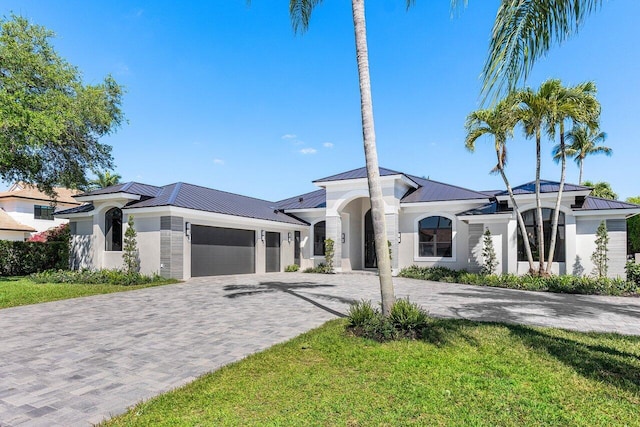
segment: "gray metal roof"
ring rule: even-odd
[[[598,210],[621,209],[640,209],[640,205],[620,201],[601,198],[593,196],[587,196],[581,208],[575,208],[572,210]]]
[[[163,187],[159,187],[151,185],[134,182],[127,182],[95,190],[77,195],[76,197],[121,193],[126,193],[138,195],[146,197],[155,197]]]
[[[279,209],[287,210],[292,209],[326,208],[326,189],[321,189],[297,196],[282,200],[276,203]]]
[[[405,203],[413,203],[439,201],[466,200],[483,199],[488,199],[491,197],[486,194],[457,186],[443,183],[410,175],[406,176],[417,183],[419,187],[405,195],[400,202]]]
[[[481,215],[485,215],[501,213],[511,213],[512,209],[504,206],[499,203],[494,201],[490,203],[458,213],[457,215],[460,216]]]
[[[73,214],[90,212],[94,210],[94,208],[93,204],[88,203],[90,204],[85,204],[71,208],[59,211],[54,212],[54,216],[57,215],[62,214],[66,215],[67,214]]]
[[[367,178],[367,170],[365,166],[360,168],[327,177],[319,179],[312,181],[315,183],[333,181],[345,180]],[[380,176],[406,175],[401,172],[396,171],[380,167],[379,172]]]
[[[162,187],[156,196],[145,200],[133,202],[127,205],[127,209],[163,206],[173,206],[202,211],[286,223],[300,225],[307,225],[306,222],[280,211],[275,203],[268,201],[249,197],[186,183],[179,182]]]
[[[540,193],[558,192],[559,190],[560,183],[555,181],[540,180]],[[535,181],[532,181],[513,188],[513,192],[515,195],[522,194],[535,194]],[[565,182],[563,192],[591,190],[591,188],[585,186],[566,183]],[[508,191],[505,190],[495,195],[497,196],[508,195]]]

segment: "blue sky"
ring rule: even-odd
[[[309,31],[303,36],[292,33],[286,1],[254,0],[249,8],[244,0],[193,1],[189,2],[112,0],[108,2],[7,0],[0,7],[4,17],[14,12],[56,32],[55,46],[59,53],[83,72],[86,83],[97,83],[110,72],[127,90],[123,108],[129,122],[103,141],[113,146],[116,170],[124,179],[159,185],[182,181],[275,201],[316,189],[310,181],[364,165],[356,62],[350,7],[348,1],[326,0],[314,13]],[[480,106],[480,76],[499,0],[470,0],[467,8],[452,15],[448,0],[432,1],[420,0],[407,12],[403,0],[368,0],[367,25],[379,162],[384,167],[478,190],[503,189],[501,177],[488,174],[494,163],[491,139],[481,140],[475,153],[464,150],[464,124],[467,114]],[[594,79],[602,106],[601,129],[608,133],[607,145],[614,149],[613,157],[593,156],[585,161],[585,179],[609,181],[622,199],[640,194],[637,135],[640,63],[636,17],[640,16],[640,2],[631,0],[606,1],[601,11],[589,18],[579,35],[552,51],[536,65],[528,83],[533,88],[548,78],[559,78],[567,85]],[[535,170],[534,143],[517,133],[510,145],[507,173],[513,184],[533,180]],[[559,168],[551,160],[552,142],[544,141],[543,178],[559,180]],[[577,182],[579,173],[573,161],[568,168],[568,182]]]

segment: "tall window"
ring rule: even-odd
[[[105,251],[122,251],[122,211],[118,208],[113,208],[105,213]]]
[[[526,228],[529,241],[530,241],[532,254],[535,261],[539,261],[539,246],[537,236],[537,225],[536,210],[532,209],[522,214]],[[557,236],[553,262],[565,262],[565,215],[561,211],[559,214]],[[548,256],[550,246],[553,209],[547,208],[542,209],[544,243],[545,245],[545,257]],[[526,253],[523,239],[519,226],[517,230],[518,242],[518,261],[527,261]]]
[[[452,221],[448,218],[440,216],[430,216],[419,221],[419,257],[452,257],[452,249],[453,245],[452,238]]]
[[[326,221],[320,221],[314,225],[314,255],[320,255],[324,256],[325,254],[326,225]]]
[[[53,211],[54,213],[54,207],[46,205],[34,205],[34,219],[54,220]]]

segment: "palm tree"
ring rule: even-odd
[[[488,57],[483,68],[483,92],[486,96],[493,91],[495,97],[505,89],[513,91],[521,79],[526,80],[536,60],[543,56],[552,45],[561,43],[577,32],[584,22],[585,18],[601,6],[603,0],[502,0],[493,28]]]
[[[597,197],[612,200],[617,200],[618,196],[611,187],[610,183],[602,181],[598,182],[584,181],[583,185],[592,188],[591,195]]]
[[[122,176],[116,173],[112,174],[108,171],[103,172],[99,171],[96,174],[96,178],[90,181],[89,182],[89,189],[92,190],[109,187],[115,185],[119,183]]]
[[[584,125],[578,124],[566,133],[566,138],[569,144],[566,148],[566,153],[567,157],[573,158],[579,167],[579,184],[582,185],[583,173],[583,166],[585,158],[590,155],[599,154],[605,154],[609,157],[612,153],[612,149],[603,145],[597,145],[606,141],[607,135],[605,132],[601,132],[597,129],[591,129]],[[559,146],[554,149],[554,156],[558,156],[558,152]]]
[[[513,134],[513,130],[517,122],[517,117],[514,113],[514,101],[513,97],[509,97],[499,102],[494,108],[478,110],[468,115],[465,127],[467,131],[467,135],[465,141],[465,147],[470,151],[474,152],[476,141],[482,136],[491,134],[494,138],[495,148],[497,159],[497,163],[492,172],[496,172],[500,173],[508,192],[520,229],[522,235],[525,240],[524,245],[527,258],[529,265],[529,272],[533,273],[535,270],[533,258],[525,224],[514,196],[512,188],[505,172],[505,166],[507,159],[507,149],[506,144],[507,138]]]
[[[355,36],[356,52],[360,90],[363,138],[369,193],[370,198],[380,285],[383,315],[388,316],[395,301],[394,289],[391,271],[391,264],[387,241],[383,198],[380,182],[375,133],[369,69],[364,0],[351,0]],[[290,0],[289,10],[294,32],[305,32],[308,28],[312,11],[323,0]],[[415,0],[406,0],[407,7],[411,6]]]
[[[556,129],[559,128],[560,142],[557,151],[561,161],[561,177],[553,215],[546,275],[550,274],[555,250],[560,209],[561,202],[565,180],[566,168],[565,124],[568,119],[572,120],[574,124],[582,123],[591,128],[597,128],[600,111],[600,103],[595,99],[596,88],[595,83],[591,82],[582,83],[574,87],[564,88],[559,80],[550,80],[556,93],[548,101],[549,109],[546,120],[546,132],[551,139],[555,139]]]

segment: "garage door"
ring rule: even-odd
[[[248,230],[192,225],[191,234],[192,238],[191,253],[191,277],[221,275],[255,273],[255,231]]]

